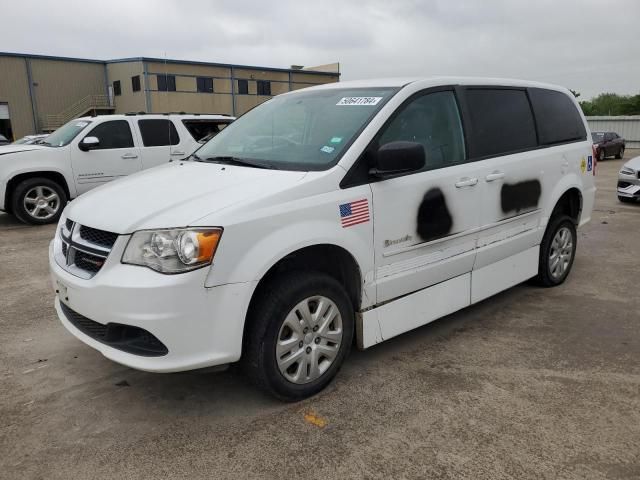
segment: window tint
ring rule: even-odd
[[[238,94],[248,94],[248,81],[246,80],[239,80],[237,81],[238,87]]]
[[[211,138],[219,132],[229,123],[216,120],[183,120],[183,123],[188,131],[195,140],[199,141],[205,137],[211,135]]]
[[[176,80],[175,75],[169,75],[161,74],[156,76],[157,78],[157,87],[158,91],[176,91]]]
[[[197,77],[196,81],[197,85],[197,90],[198,92],[207,93],[213,93],[214,89],[213,84],[213,78],[209,77]]]
[[[567,95],[561,92],[550,90],[535,88],[529,89],[529,94],[536,120],[540,144],[546,145],[586,139],[586,131],[583,122],[575,105]]]
[[[614,139],[614,137],[612,133],[605,133],[604,138],[605,141],[610,141]]]
[[[472,89],[465,90],[465,96],[469,119],[468,129],[470,157],[475,158],[492,156],[530,149],[537,146],[536,134],[533,117],[527,96],[524,90],[506,89]]]
[[[423,95],[413,100],[398,113],[385,128],[378,140],[379,146],[396,141],[403,141],[416,142],[422,144],[425,150],[426,158],[425,170],[431,170],[465,162],[464,139],[460,118],[454,94],[450,90]]]
[[[115,120],[101,123],[88,133],[87,136],[97,137],[99,139],[100,143],[96,149],[107,149],[130,148],[134,146],[130,127],[128,121],[124,120]]]
[[[259,95],[263,95],[270,96],[271,94],[271,83],[270,81],[258,80],[257,83],[257,94]]]
[[[136,76],[134,76],[131,78],[132,82],[132,88],[133,92],[136,92],[141,90],[140,76],[138,75]]]
[[[138,124],[141,134],[144,147],[175,145],[179,143],[179,136],[174,124],[170,120],[160,119],[149,119],[147,120],[139,120]]]
[[[121,94],[121,82],[118,80],[113,82],[113,91],[115,96],[120,96]]]

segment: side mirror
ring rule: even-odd
[[[370,171],[371,175],[382,177],[421,170],[425,166],[426,158],[424,148],[422,144],[414,142],[400,141],[395,141],[381,146],[376,153],[373,167]]]
[[[86,152],[96,148],[100,145],[100,141],[97,137],[89,136],[81,140],[81,141],[78,145],[80,149],[81,150]]]

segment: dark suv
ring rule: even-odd
[[[615,155],[615,158],[619,159],[623,158],[625,147],[625,140],[616,133],[614,132],[592,132],[592,137],[595,154],[597,159],[601,161],[610,156]]]

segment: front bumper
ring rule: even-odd
[[[620,196],[630,198],[640,198],[640,178],[637,176],[640,175],[637,173],[634,175],[619,174],[618,179],[617,190],[617,194]]]
[[[208,269],[204,268],[179,275],[164,275],[143,267],[120,264],[120,253],[114,249],[102,268],[93,278],[86,280],[73,275],[59,266],[54,257],[52,240],[49,251],[49,262],[54,290],[58,290],[55,300],[55,308],[62,323],[74,336],[115,362],[140,370],[155,372],[175,372],[231,363],[240,360],[243,328],[249,300],[255,286],[254,282],[229,284],[211,288],[204,287]],[[148,356],[133,354],[103,343],[76,327],[65,314],[69,309],[86,318],[103,325],[114,324],[137,327],[150,333],[166,346],[168,353],[158,356]],[[61,301],[69,308],[63,310]]]

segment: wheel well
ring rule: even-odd
[[[323,244],[303,248],[287,255],[271,267],[258,283],[251,300],[247,314],[247,318],[254,305],[254,301],[258,298],[263,290],[273,278],[288,271],[296,270],[319,271],[329,275],[343,285],[356,311],[359,309],[361,303],[362,287],[361,272],[355,259],[348,251],[335,245]],[[245,322],[245,332],[249,322]]]
[[[11,197],[16,186],[23,181],[30,178],[46,178],[59,184],[63,188],[68,200],[70,199],[70,192],[66,181],[63,175],[57,172],[45,171],[41,171],[37,172],[28,172],[17,175],[9,180],[5,193],[5,197],[4,201],[5,209],[8,213],[11,213]]]
[[[559,214],[565,214],[572,218],[577,225],[579,221],[582,209],[582,196],[580,192],[577,188],[571,188],[562,195],[555,206],[551,216]]]

